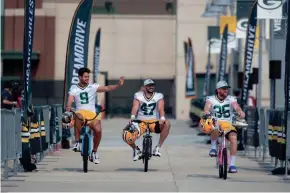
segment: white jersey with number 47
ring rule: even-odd
[[[76,110],[87,110],[91,111],[96,112],[95,106],[97,94],[97,90],[99,86],[100,85],[95,83],[93,84],[89,84],[85,87],[80,87],[77,85],[72,85],[68,94],[74,96],[74,101],[76,106]]]
[[[137,115],[137,118],[141,120],[154,120],[159,119],[159,114],[157,104],[160,99],[163,99],[163,94],[161,93],[154,92],[151,98],[148,99],[142,91],[135,93],[134,98],[138,100],[140,104],[139,107]]]
[[[232,103],[237,101],[236,97],[232,96],[228,96],[222,101],[218,99],[216,95],[212,95],[214,96],[208,96],[206,100],[207,101],[209,101],[212,105],[212,107],[210,111],[213,113],[215,113],[215,117],[219,120],[227,121],[231,121],[231,117],[233,116],[233,110]]]

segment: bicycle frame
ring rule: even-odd
[[[219,122],[219,121],[220,120],[216,119],[217,121],[217,125],[218,123],[217,128],[218,126],[219,135],[217,141],[220,139],[221,139],[221,141],[220,143],[216,143],[217,151],[216,166],[218,169],[219,165],[222,165],[223,163],[223,150],[226,149],[226,152],[227,150],[227,141],[226,136],[227,132],[220,129]],[[233,130],[232,129],[233,119],[234,116],[232,116],[230,122],[231,123],[229,131]],[[228,156],[227,157],[227,162],[229,162],[229,156]],[[228,154],[228,152],[227,152],[227,156]]]
[[[149,160],[152,156],[152,136],[149,134],[151,133],[150,130],[149,125],[155,123],[157,123],[157,121],[155,122],[149,123],[151,122],[146,122],[139,120],[133,120],[133,122],[139,123],[143,122],[146,126],[146,130],[143,136],[143,140],[142,155],[141,159],[143,160],[144,166],[144,172],[147,172],[148,170],[148,162]]]
[[[234,121],[232,120],[235,120],[236,113],[233,113],[235,114],[231,117],[230,124],[230,128],[227,132],[223,130],[221,130],[218,120],[217,119],[217,124],[218,130],[220,133],[222,135],[217,138],[222,138],[222,140],[220,144],[218,145],[217,143],[217,155],[216,164],[218,170],[219,168],[219,177],[225,179],[223,180],[227,179],[227,175],[228,171],[227,171],[230,159],[228,158],[230,157],[228,153],[227,147],[226,134],[231,131],[234,124]]]
[[[91,162],[92,160],[90,155],[91,153],[93,148],[92,147],[92,139],[93,137],[92,132],[93,132],[89,127],[87,123],[90,121],[94,120],[99,114],[100,113],[96,113],[95,117],[89,120],[90,119],[80,119],[74,111],[72,111],[76,118],[82,121],[84,121],[84,124],[82,128],[81,129],[80,137],[82,141],[81,150],[80,152],[82,157],[83,157],[83,169],[85,173],[88,171],[88,160],[89,158]],[[100,112],[104,111],[105,110],[101,110]]]
[[[223,157],[222,156],[223,149],[227,149],[226,145],[227,145],[226,135],[227,133],[223,131],[221,136],[218,138],[221,138],[222,139],[220,144],[215,145],[217,146],[217,167],[218,165],[218,164],[222,164]],[[228,157],[228,162],[229,160],[229,155]]]

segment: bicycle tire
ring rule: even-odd
[[[223,163],[223,179],[226,180],[227,178],[227,171],[228,173],[227,168],[228,162],[227,164],[228,161],[227,150],[225,147],[222,152],[222,156],[223,160],[222,159]]]
[[[89,138],[87,134],[85,134],[83,140],[84,138],[83,143],[83,152],[82,157],[83,155],[83,170],[86,174],[88,170],[88,166],[89,150]]]
[[[148,171],[148,167],[149,157],[150,156],[149,153],[149,138],[144,138],[143,147],[143,156],[144,168],[144,172],[147,172]]]
[[[219,164],[219,178],[223,178],[223,165]]]
[[[219,174],[219,178],[223,178],[224,173],[222,172],[224,171],[223,168],[223,164],[219,162],[221,161],[219,160],[223,160],[222,156],[223,156],[222,152],[220,149],[217,155],[218,159],[218,164]]]

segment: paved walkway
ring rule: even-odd
[[[215,166],[215,159],[208,157],[209,146],[204,144],[204,138],[197,135],[196,130],[188,127],[187,123],[180,121],[172,121],[172,126],[171,133],[162,149],[162,157],[158,158],[154,157],[149,163],[149,171],[144,174],[142,161],[132,162],[132,153],[130,149],[122,140],[121,135],[122,127],[126,124],[127,120],[123,119],[114,119],[103,122],[104,133],[99,152],[101,160],[100,165],[89,164],[89,173],[82,173],[82,160],[79,153],[75,153],[70,150],[62,150],[62,155],[58,156],[47,156],[43,161],[38,164],[38,172],[28,173],[20,173],[17,177],[12,177],[7,181],[2,181],[2,192],[59,192],[63,191],[70,192],[133,192],[163,192],[222,191],[226,192],[243,191],[248,191],[252,192],[259,191],[289,192],[290,188],[290,181],[285,181],[280,177],[269,175],[267,171],[256,162],[246,158],[238,157],[237,162],[239,173],[235,174],[229,174],[228,180],[222,180],[218,178],[218,172]],[[154,147],[158,138],[154,134]]]

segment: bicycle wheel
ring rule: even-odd
[[[150,154],[149,153],[150,148],[149,145],[149,138],[145,137],[147,138],[144,138],[143,145],[143,156],[144,168],[144,172],[147,172],[148,170],[148,163]]]
[[[223,169],[223,179],[226,180],[227,178],[227,171],[228,173],[227,169],[228,161],[227,150],[228,149],[224,148],[222,153],[223,161],[222,159]]]
[[[89,150],[89,138],[87,134],[84,134],[83,143],[83,149],[82,153],[83,159],[83,170],[86,174],[88,170],[88,166]]]

